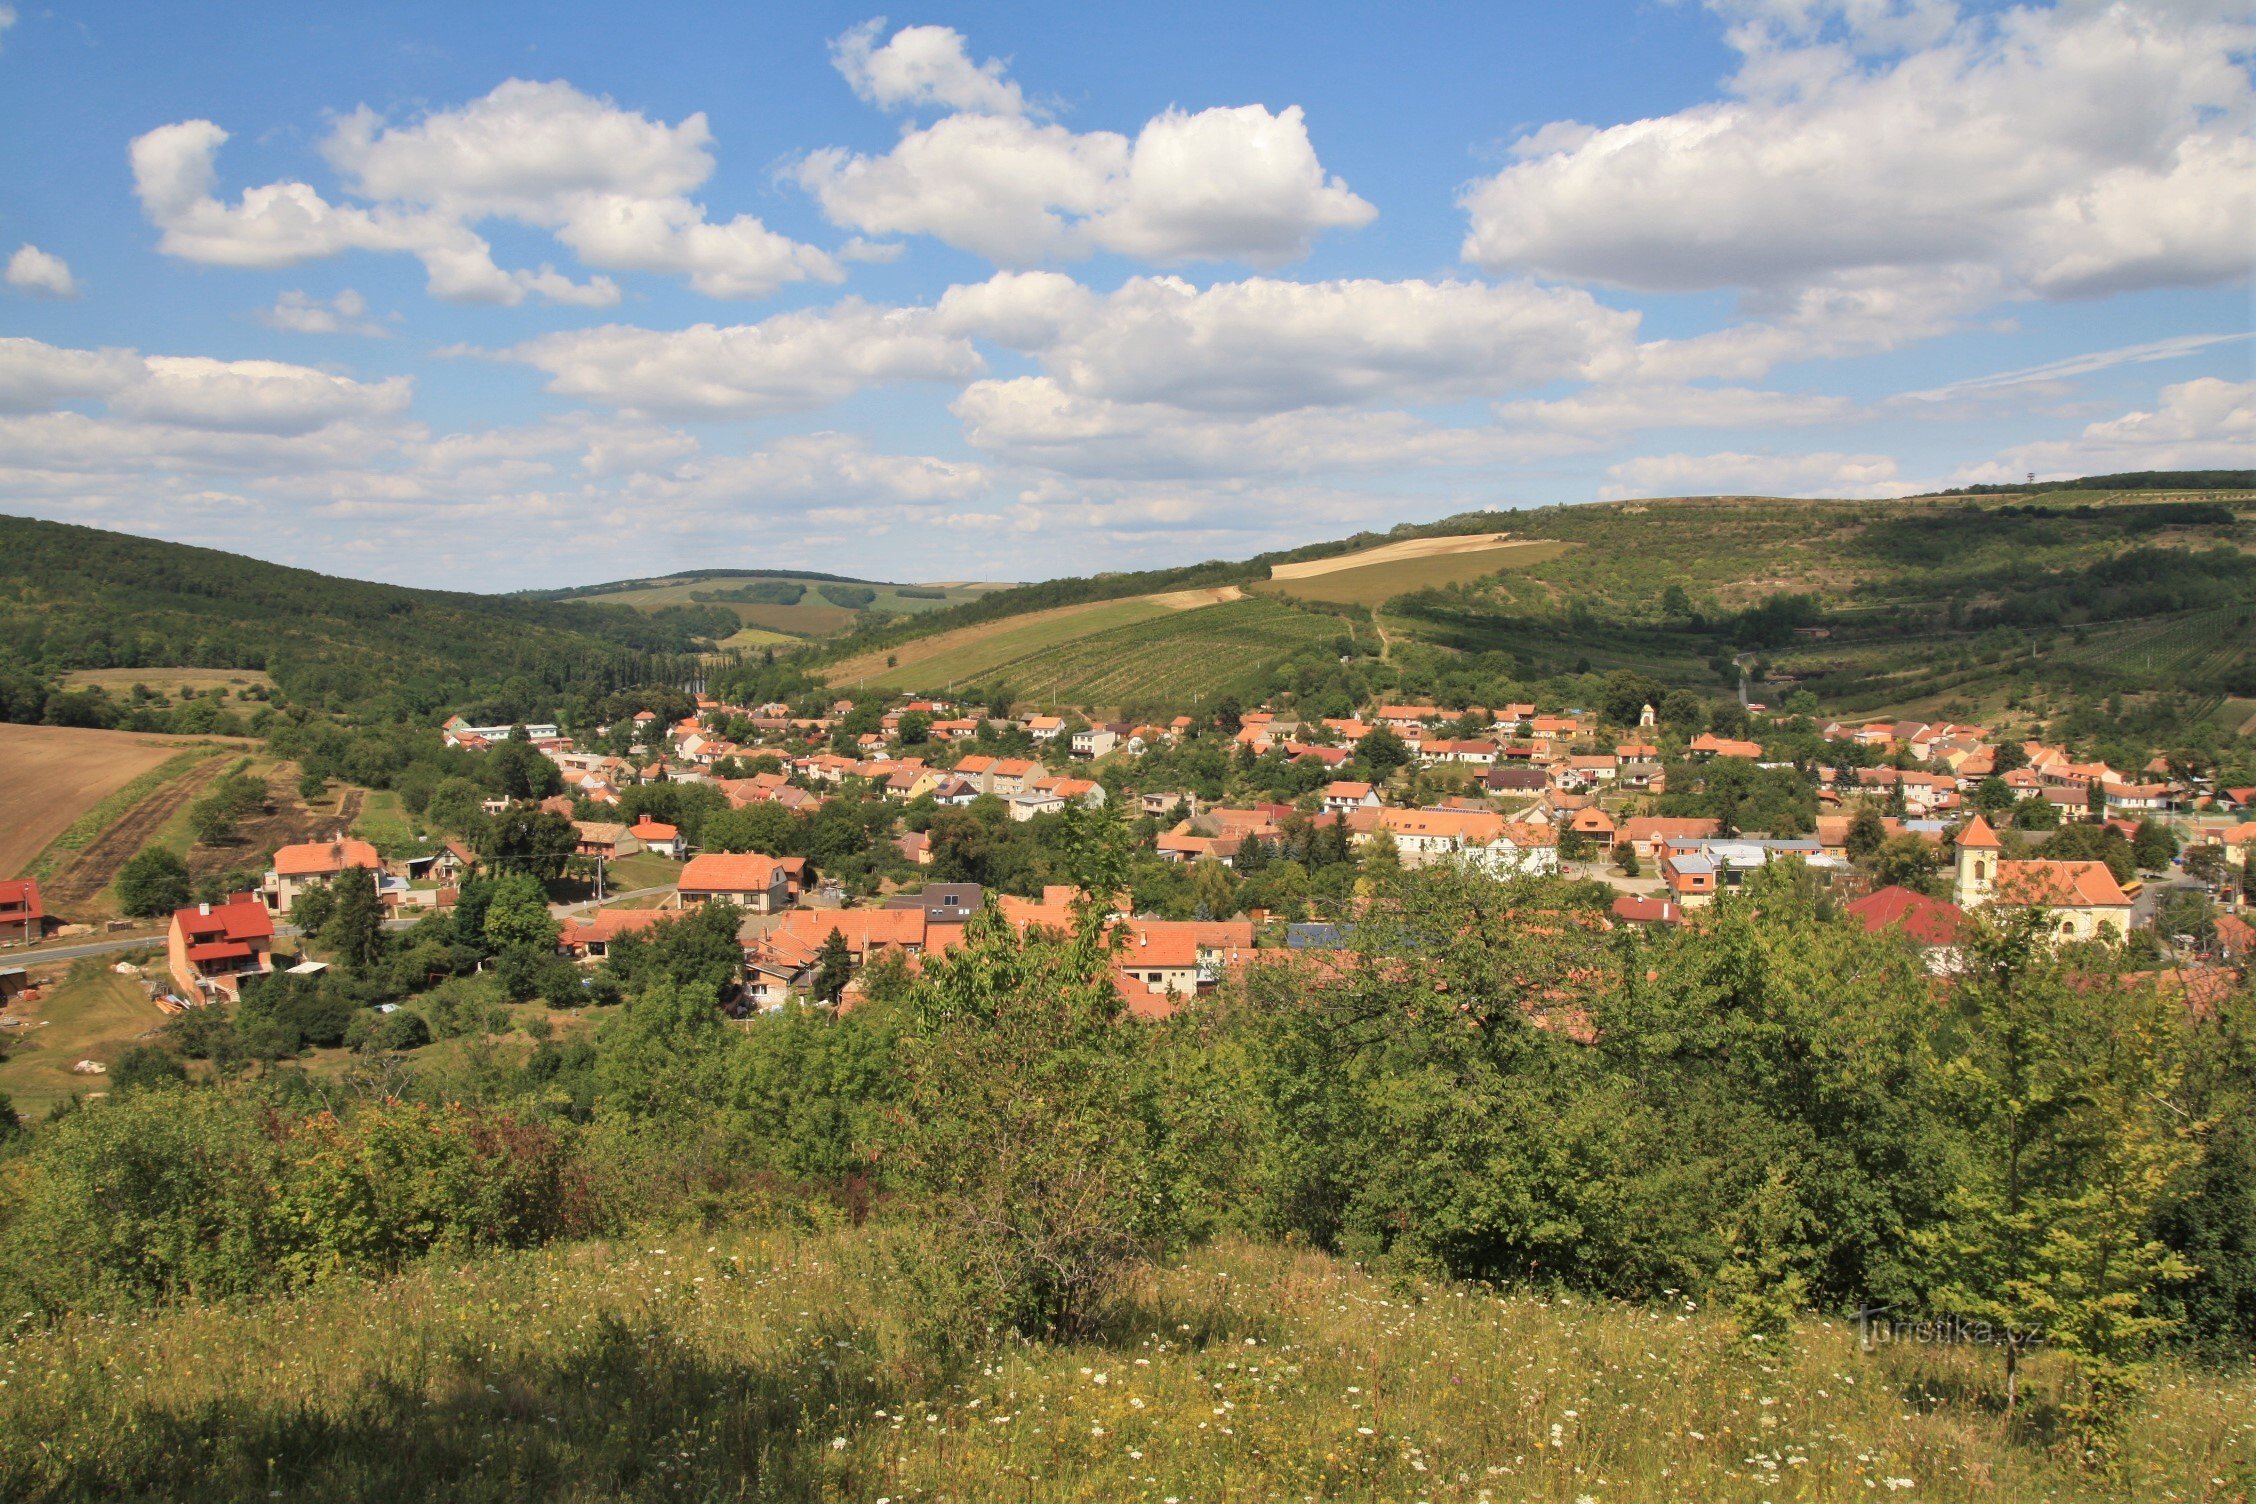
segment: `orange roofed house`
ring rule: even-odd
[[[242,977],[272,971],[270,951],[274,930],[273,920],[260,894],[245,892],[220,903],[180,908],[173,913],[168,930],[169,971],[180,995],[192,1001],[239,1000]]]
[[[806,867],[804,857],[775,858],[754,853],[736,854],[706,853],[693,857],[684,867],[677,884],[679,905],[685,907],[715,900],[732,902],[755,913],[775,913],[794,907],[804,886]]]
[[[381,859],[374,845],[362,840],[341,838],[327,842],[315,842],[284,846],[276,851],[272,867],[265,875],[259,895],[269,913],[287,915],[301,895],[310,888],[327,886],[346,870],[357,868],[373,872],[381,868]]]

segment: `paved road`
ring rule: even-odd
[[[21,951],[0,951],[0,968],[49,964],[165,946],[164,934],[115,937]],[[674,892],[674,885],[662,885],[608,894],[603,903],[612,904]],[[559,915],[583,913],[598,907],[593,900],[554,908]],[[420,917],[385,921],[385,930],[396,933],[411,929]],[[277,937],[294,938],[301,933],[296,927],[286,924],[276,926]]]
[[[669,884],[607,894],[601,903],[605,905],[615,905],[626,901],[675,892],[675,885]],[[596,900],[592,899],[568,905],[552,905],[552,912],[560,916],[584,913],[600,907]]]
[[[167,941],[163,934],[122,937],[39,948],[34,950],[0,952],[0,968],[39,965],[150,948],[162,949]],[[397,933],[412,928],[417,921],[413,919],[394,919],[383,922],[386,931]],[[276,936],[284,938],[296,938],[302,933],[297,927],[285,924],[276,926]]]

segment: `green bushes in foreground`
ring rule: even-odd
[[[2076,1408],[2055,1414],[2097,1458],[2122,1449],[2162,1348],[2178,1342],[2243,1362],[2256,1343],[2256,1248],[2246,1220],[2255,1179],[2256,1057],[2245,991],[2192,1011],[2105,947],[2048,949],[2030,924],[1975,925],[1947,984],[1903,944],[1836,916],[1825,893],[1783,867],[1684,932],[1620,931],[1583,887],[1430,870],[1375,878],[1347,951],[1261,954],[1241,983],[1158,1024],[1127,1021],[1102,927],[1022,936],[986,917],[948,954],[864,974],[870,1000],[841,1017],[796,1010],[738,1025],[719,1014],[695,931],[664,939],[622,972],[627,1001],[589,1026],[521,1048],[468,1038],[456,1076],[396,1062],[368,1101],[326,1101],[291,1067],[221,1089],[148,1082],[39,1131],[0,1164],[0,1263],[41,1318],[179,1299],[268,1294],[396,1271],[426,1253],[464,1254],[600,1233],[678,1242],[746,1222],[898,1224],[888,1281],[922,1360],[957,1369],[1019,1341],[1072,1342],[1121,1330],[1151,1269],[1227,1236],[1317,1248],[1394,1277],[1712,1307],[1756,1350],[1816,1318],[1884,1306],[1894,1318],[1976,1318],[2025,1335]],[[1985,1392],[2009,1404],[2008,1364],[1987,1349]]]
[[[335,1275],[371,1277],[394,1273],[421,1255],[531,1245],[592,1230],[583,1176],[565,1139],[549,1127],[500,1112],[386,1103],[341,1120],[327,1113],[287,1119],[243,1095],[154,1083],[67,1116],[40,1135],[39,1149],[10,1168],[5,1221],[0,1224],[0,1266],[9,1270],[10,1295],[30,1310],[115,1309],[156,1301],[272,1294]]]

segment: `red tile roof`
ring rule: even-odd
[[[1859,920],[1869,932],[1878,933],[1893,928],[1925,946],[1944,946],[1956,944],[1964,914],[1957,906],[1928,897],[1906,887],[1891,884],[1845,906],[1846,912]]]
[[[0,881],[0,909],[20,912],[15,917],[32,919],[45,918],[45,912],[36,880],[26,878]]]
[[[2132,900],[2124,894],[2106,863],[2095,860],[2036,860],[2000,862],[1996,885],[1996,896],[2003,903],[2058,908],[2129,907]]]
[[[683,869],[676,887],[685,892],[764,893],[773,886],[775,874],[784,864],[773,858],[757,853],[707,853],[692,857]]]
[[[192,945],[249,941],[274,936],[273,921],[264,904],[255,893],[236,894],[223,903],[206,906],[187,906],[174,911],[172,923]]]

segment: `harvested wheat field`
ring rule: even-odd
[[[1399,594],[1470,581],[1503,571],[1528,568],[1556,559],[1574,545],[1548,540],[1510,540],[1502,535],[1483,535],[1470,538],[1420,539],[1326,559],[1274,567],[1272,578],[1253,587],[1258,592],[1306,600],[1377,606]]]
[[[190,748],[217,743],[223,739],[148,735],[104,730],[10,724],[0,724],[0,875],[15,875],[98,804]]]
[[[1412,539],[1345,554],[1272,566],[1271,578],[1277,580],[1302,579],[1377,564],[1487,550],[1514,543],[1510,533],[1498,533]]]

